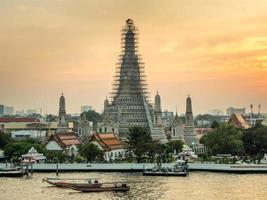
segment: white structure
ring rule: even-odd
[[[78,126],[78,133],[79,137],[83,138],[81,139],[86,139],[90,137],[93,133],[93,123],[88,121],[86,118],[86,117],[85,113],[81,115],[81,119]]]
[[[181,153],[180,152],[177,158],[177,160],[186,160],[191,161],[197,159],[198,157],[195,153],[188,145],[184,145],[184,146]]]
[[[94,134],[91,139],[91,143],[95,144],[97,146],[103,151],[104,151],[104,159],[109,162],[117,159],[121,159],[125,158],[126,150],[123,145],[121,140],[114,134],[112,133],[100,134],[96,133],[98,134]]]
[[[42,154],[38,153],[36,149],[33,146],[28,152],[27,154],[22,155],[22,162],[27,163],[36,163],[45,162],[43,161],[47,158]]]
[[[184,141],[184,138],[183,125],[180,119],[177,114],[176,112],[176,114],[172,121],[170,128],[171,128],[171,132],[170,139],[173,140],[177,140]]]
[[[8,116],[14,115],[14,107],[10,106],[4,106],[4,115],[10,115]]]
[[[78,147],[76,147],[82,143],[80,139],[76,134],[72,132],[67,132],[69,133],[58,133],[54,135],[52,135],[47,143],[46,142],[45,148],[49,151],[63,151],[67,153],[69,157],[70,156],[73,156],[78,154]]]
[[[116,122],[112,121],[112,120],[108,115],[104,115],[104,116],[102,121],[97,123],[97,133],[115,133],[113,134],[118,135],[118,124]]]
[[[168,142],[167,137],[164,130],[162,120],[161,104],[161,100],[159,95],[157,91],[157,93],[155,97],[155,102],[153,112],[153,126],[151,130],[151,138],[152,136],[153,140],[157,140],[161,142],[162,143],[166,143]]]
[[[18,130],[16,131],[11,131],[11,137],[14,139],[21,139],[30,138],[41,139],[46,137],[47,135],[47,131],[45,130]]]

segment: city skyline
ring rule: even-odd
[[[76,113],[80,112],[80,106],[90,104],[98,111],[103,110],[105,97],[109,96],[115,70],[115,64],[120,53],[120,30],[123,22],[128,18],[133,18],[138,26],[139,30],[139,51],[142,55],[145,66],[150,97],[152,101],[158,90],[161,97],[163,110],[175,111],[177,106],[178,114],[185,113],[185,103],[188,92],[192,98],[193,114],[204,113],[213,108],[218,108],[224,111],[230,106],[239,107],[245,107],[249,112],[249,105],[254,103],[254,109],[261,103],[262,112],[267,112],[266,98],[267,74],[266,54],[267,46],[267,26],[263,23],[267,16],[267,2],[261,0],[253,1],[193,1],[133,1],[75,1],[48,1],[44,2],[27,0],[29,1],[0,1],[0,17],[7,20],[0,21],[0,30],[2,34],[0,38],[0,79],[1,89],[0,104],[11,105],[18,110],[29,108],[42,109],[43,113],[51,113],[56,114],[58,110],[58,100],[62,91],[66,99],[66,113]]]

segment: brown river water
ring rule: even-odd
[[[126,193],[102,192],[104,193],[82,193],[68,189],[63,189],[49,186],[49,184],[41,182],[44,177],[55,177],[55,173],[35,173],[31,178],[0,178],[0,200],[110,200],[126,200],[130,199],[147,200],[161,199],[166,200],[229,200],[267,200],[267,174],[249,174],[243,175],[218,173],[192,172],[189,177],[143,177],[141,173],[95,173],[63,173],[59,174],[59,178],[100,178],[100,182],[121,181],[129,181],[130,191]]]

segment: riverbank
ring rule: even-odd
[[[43,163],[39,164],[35,164],[28,166],[29,171],[38,172],[84,172],[141,172],[145,170],[150,170],[156,165],[153,163],[116,163],[94,164],[90,163],[82,164],[74,163],[76,164],[54,164]],[[258,165],[250,164],[251,165],[243,164],[219,164],[197,163],[190,163],[189,166],[191,172],[194,171],[216,172],[227,173],[267,173],[267,165],[265,164]],[[171,168],[173,165],[172,163],[163,163],[162,166]],[[6,164],[1,162],[0,168],[5,168]],[[24,166],[25,170],[27,168]]]

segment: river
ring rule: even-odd
[[[100,181],[104,182],[115,181],[128,181],[130,186],[130,191],[126,193],[115,193],[111,192],[97,193],[82,193],[68,189],[62,189],[49,186],[49,184],[41,182],[43,177],[55,177],[55,173],[35,173],[31,178],[0,178],[0,200],[109,200],[129,200],[127,199],[150,200],[158,199],[167,200],[183,200],[187,199],[192,200],[261,200],[267,200],[267,174],[227,174],[219,173],[193,172],[187,177],[143,177],[141,173],[100,173],[94,172],[90,173],[60,173],[59,178],[100,178]]]

